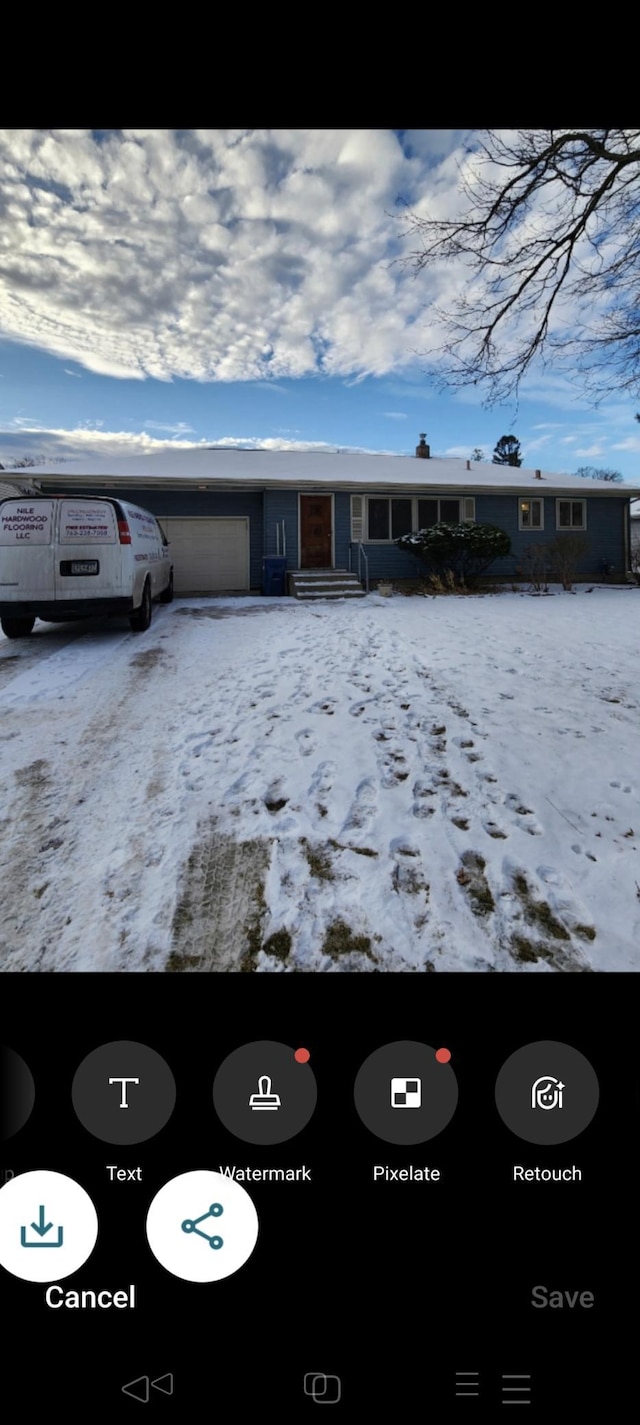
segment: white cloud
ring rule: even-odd
[[[78,379],[82,379],[81,373],[73,371],[67,368],[64,368],[64,373],[71,377]]]
[[[390,411],[386,411],[382,413],[384,417],[394,420],[406,420],[408,415],[404,412]]]
[[[546,434],[533,439],[527,439],[525,443],[527,452],[532,452],[544,448],[553,438],[551,434]]]
[[[417,244],[389,214],[403,212],[398,200],[436,216],[453,216],[460,199],[460,168],[469,176],[477,167],[477,157],[464,152],[465,130],[409,130],[400,139],[390,130],[195,130],[191,132],[126,129],[94,138],[90,130],[8,131],[0,134],[0,330],[5,337],[43,349],[99,375],[138,380],[255,381],[282,393],[281,380],[320,372],[352,383],[393,373],[404,390],[394,398],[432,401],[436,393],[414,379],[438,343],[430,304],[454,300],[469,277],[464,268],[452,262],[418,280],[396,260]],[[540,371],[523,382],[522,398],[580,410],[571,382]],[[557,323],[574,323],[578,311],[560,302]],[[479,405],[483,393],[470,388],[459,394],[460,402]]]
[[[612,450],[618,450],[636,452],[640,452],[640,436],[630,436],[623,441],[612,444]]]
[[[172,433],[178,435],[186,435],[193,432],[193,427],[184,422],[178,422],[174,424],[166,424],[153,420],[149,420],[144,423],[146,429],[160,430]]]
[[[182,449],[233,447],[254,449],[304,451],[333,451],[337,449],[368,454],[397,454],[397,451],[384,451],[362,446],[339,446],[321,441],[306,441],[284,436],[270,437],[229,435],[214,440],[203,438],[197,441],[176,437],[169,440],[150,435],[147,429],[137,432],[107,431],[84,425],[71,429],[38,427],[15,430],[15,421],[10,429],[0,430],[0,463],[10,468],[11,461],[27,456],[36,456],[42,460],[62,459],[85,455],[89,456],[112,457]],[[159,429],[173,429],[149,422],[148,427]]]
[[[427,160],[407,157],[392,131],[293,130],[164,132],[125,130],[95,141],[88,131],[10,131],[0,136],[0,199],[5,207],[0,242],[0,323],[5,336],[70,359],[91,372],[123,379],[274,380],[320,371],[353,379],[408,367],[415,359],[409,339],[416,292],[410,279],[390,262],[396,231],[387,214],[400,190],[413,190]]]

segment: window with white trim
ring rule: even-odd
[[[439,522],[458,523],[475,521],[475,497],[399,497],[351,495],[351,542],[390,543],[405,534],[430,527]]]
[[[518,502],[518,526],[520,530],[542,530],[544,526],[544,500],[540,498],[521,498]]]
[[[557,498],[556,503],[556,529],[583,530],[587,528],[586,513],[586,499],[565,499]]]

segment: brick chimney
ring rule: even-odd
[[[430,448],[428,444],[426,444],[426,433],[420,433],[419,444],[416,448],[415,453],[417,458],[421,458],[426,459],[430,458]]]

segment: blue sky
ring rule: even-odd
[[[634,418],[638,402],[627,396],[590,408],[564,372],[532,372],[523,385],[518,405],[484,410],[478,391],[442,394],[428,365],[434,338],[429,305],[463,278],[461,273],[415,277],[395,259],[403,254],[402,204],[449,213],[456,201],[463,141],[473,137],[458,131],[129,131],[41,131],[0,133],[0,463],[26,456],[133,454],[171,443],[336,447],[410,454],[424,430],[434,455],[468,456],[479,446],[488,458],[501,434],[516,433],[526,465],[572,474],[580,465],[611,466],[636,485],[640,480],[640,427]]]

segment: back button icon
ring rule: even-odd
[[[121,1388],[122,1392],[127,1395],[144,1403],[148,1403],[150,1395],[150,1384],[149,1377],[145,1375],[138,1378],[128,1383]]]

